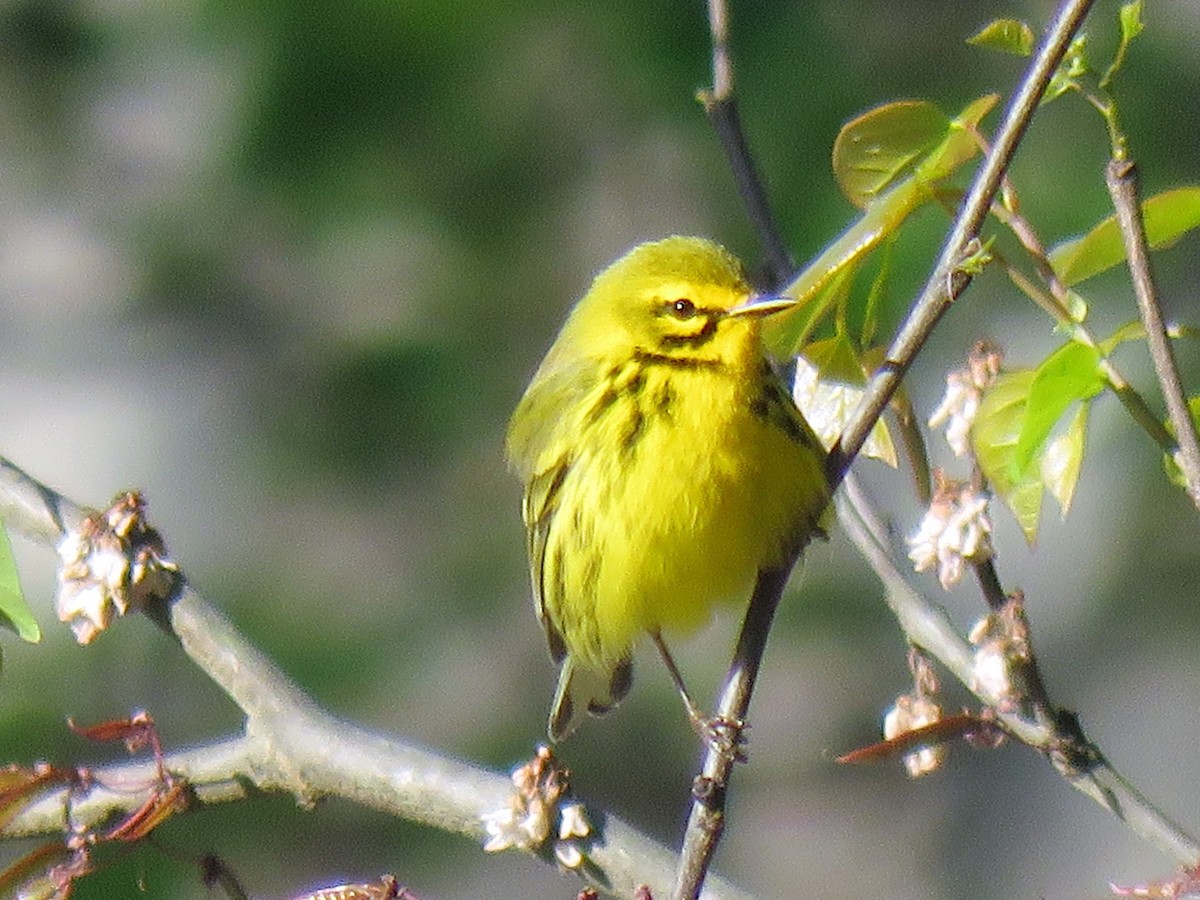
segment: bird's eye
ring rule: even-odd
[[[696,313],[696,309],[694,303],[689,299],[681,298],[674,301],[671,305],[671,309],[675,317],[681,320],[691,319]]]

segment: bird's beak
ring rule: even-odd
[[[796,300],[790,297],[774,295],[765,295],[752,298],[746,302],[728,310],[726,316],[741,316],[764,317],[796,306]]]

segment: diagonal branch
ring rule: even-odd
[[[978,235],[1005,173],[1048,84],[1094,0],[1064,0],[1007,109],[993,147],[972,182],[939,258],[917,301],[893,341],[883,362],[868,384],[866,393],[830,454],[827,471],[833,486],[839,485],[931,331],[973,278],[959,265]]]
[[[1200,842],[1156,808],[1114,769],[1098,747],[1086,740],[1072,715],[1044,715],[1045,705],[1036,705],[1028,718],[1011,709],[1008,698],[988,693],[988,680],[976,677],[974,650],[959,634],[942,609],[922,596],[908,582],[908,566],[897,562],[898,556],[884,529],[873,516],[874,510],[851,477],[836,500],[840,524],[886,587],[886,601],[909,640],[942,663],[995,714],[1006,730],[1024,743],[1043,753],[1067,782],[1122,820],[1132,831],[1186,866],[1200,861]]]
[[[183,650],[246,714],[245,734],[167,756],[167,769],[187,779],[201,804],[234,801],[247,796],[247,788],[293,794],[303,806],[327,797],[338,797],[412,821],[469,837],[481,845],[488,837],[483,815],[506,809],[514,787],[507,776],[361,728],[327,713],[183,580],[171,600],[147,614],[178,639]],[[674,879],[675,853],[611,815],[592,814],[593,833],[582,845],[586,858],[580,874],[616,893],[631,897],[641,884],[648,885],[657,896],[666,896]],[[0,518],[5,526],[43,545],[54,546],[68,529],[77,527],[90,511],[36,481],[8,461],[0,457]],[[115,812],[135,809],[146,795],[120,787],[151,784],[156,771],[153,762],[93,769],[96,784],[84,796],[71,796],[69,806],[75,824],[96,824]],[[1,833],[5,836],[64,832],[67,794],[58,789],[42,795]],[[713,897],[745,897],[730,884],[714,878],[710,888]]]
[[[728,44],[728,10],[726,0],[709,0],[708,9],[713,48],[713,88],[698,94],[717,137],[726,154],[737,189],[761,243],[768,271],[768,289],[775,289],[792,275],[795,268],[791,255],[770,205],[761,178],[746,140],[733,87],[733,63]]]
[[[693,801],[685,832],[673,897],[677,899],[697,897],[724,829],[726,790],[732,770],[737,761],[736,748],[721,748],[712,743],[707,747],[700,773],[694,780],[692,789]],[[730,670],[726,677],[716,712],[719,720],[739,724],[745,720],[772,621],[792,567],[790,563],[785,567],[760,574],[742,625]]]

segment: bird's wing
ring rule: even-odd
[[[514,414],[507,438],[507,453],[510,465],[525,483],[522,511],[527,530],[528,556],[535,611],[546,632],[550,653],[556,662],[561,662],[566,652],[563,639],[546,614],[546,601],[552,586],[547,584],[547,541],[558,506],[559,491],[574,461],[578,436],[575,423],[580,406],[595,382],[588,367],[552,351],[544,361]]]
[[[528,551],[531,583],[536,614],[546,633],[551,655],[555,662],[561,662],[567,651],[563,639],[546,614],[546,555],[547,539],[557,507],[557,493],[570,467],[569,459],[564,457],[559,463],[536,475],[528,482],[524,498],[523,511],[527,529]]]

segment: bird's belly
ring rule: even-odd
[[[779,432],[750,415],[724,415],[711,407],[699,409],[690,420],[686,410],[676,409],[674,416],[643,424],[635,443],[590,458],[580,472],[579,488],[590,493],[590,502],[571,505],[591,511],[589,527],[597,564],[592,601],[598,656],[607,660],[623,658],[641,631],[688,632],[709,620],[715,603],[747,600],[759,569],[779,563],[802,518],[811,514],[798,490],[813,473],[802,466],[812,464]],[[620,442],[602,441],[599,446],[616,449]]]

